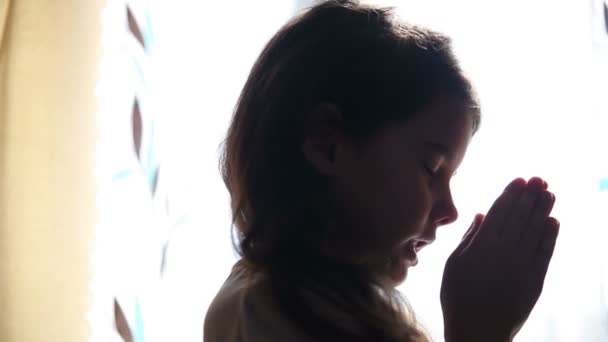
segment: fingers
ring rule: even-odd
[[[481,214],[477,214],[475,217],[473,222],[471,226],[463,236],[462,242],[463,241],[470,241],[474,236],[478,230],[479,227],[481,223],[484,219],[485,215]]]
[[[463,253],[473,241],[479,230],[479,228],[484,219],[484,215],[480,214],[477,214],[474,219],[472,224],[464,235],[462,240],[452,255],[459,255]]]
[[[546,221],[553,208],[555,201],[555,196],[550,192],[544,190],[537,198],[535,208],[528,222],[527,226],[528,227],[521,232],[520,241],[529,248],[527,249],[535,252],[536,247],[545,234],[546,226],[545,228]]]
[[[544,279],[546,273],[555,248],[556,243],[559,232],[560,222],[553,217],[549,217],[545,222],[544,227],[544,233],[542,237],[537,246],[537,259],[536,263],[538,268],[536,274]]]
[[[489,241],[494,240],[501,235],[505,222],[513,207],[524,191],[526,187],[526,181],[521,178],[517,178],[510,183],[505,189],[503,193],[498,197],[488,212],[486,216],[482,227],[478,234],[481,241]]]
[[[512,209],[506,220],[501,234],[504,239],[510,241],[519,242],[520,238],[529,228],[528,224],[535,211],[537,203],[544,192],[544,181],[537,177],[535,177],[529,180],[528,185],[518,200],[514,204]]]

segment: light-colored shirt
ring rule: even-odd
[[[245,266],[244,261],[239,261],[233,268],[230,275],[208,309],[204,326],[204,342],[272,342],[277,341],[310,342],[314,341],[302,332],[280,313],[277,303],[274,301],[268,281],[263,274],[250,272]]]

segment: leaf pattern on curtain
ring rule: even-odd
[[[127,41],[133,68],[136,75],[135,86],[130,116],[131,122],[132,147],[136,158],[138,167],[141,172],[127,173],[124,170],[114,175],[112,179],[122,181],[123,177],[142,176],[148,185],[150,202],[154,203],[159,183],[160,171],[159,151],[155,129],[156,120],[150,99],[148,83],[150,78],[150,48],[152,37],[149,17],[147,12],[149,8],[145,2],[139,1],[137,8],[142,15],[136,16],[133,4],[126,0],[125,7],[127,33],[130,37]],[[118,333],[125,342],[144,342],[147,325],[145,324],[146,311],[142,307],[142,299],[137,292],[125,298],[115,298],[114,305],[114,313],[115,325]],[[162,275],[164,262],[168,241],[164,241],[158,252],[162,254],[159,269],[159,279]],[[139,241],[128,241],[132,243],[139,243]],[[161,216],[169,213],[163,212]],[[146,268],[144,264],[139,267]],[[168,202],[167,198],[162,202]]]

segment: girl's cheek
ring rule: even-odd
[[[413,191],[409,202],[410,206],[403,209],[404,217],[404,225],[408,226],[403,228],[406,230],[409,235],[414,237],[419,235],[423,232],[427,225],[429,216],[432,208],[431,197],[428,191],[423,185],[416,190],[418,191]]]

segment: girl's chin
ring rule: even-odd
[[[417,253],[413,247],[410,248],[406,247],[397,257],[393,257],[389,265],[388,274],[390,280],[394,286],[398,286],[406,280],[408,272],[409,267],[416,266],[418,262]]]
[[[400,259],[400,260],[391,264],[389,272],[389,278],[393,287],[399,286],[401,284],[406,280],[408,272],[408,268],[410,267],[410,263],[405,259]]]

